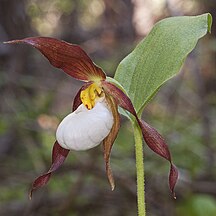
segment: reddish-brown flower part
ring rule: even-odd
[[[95,105],[96,98],[105,98],[108,108],[112,114],[114,121],[108,135],[103,139],[104,157],[108,179],[113,190],[115,185],[110,165],[110,157],[112,146],[118,133],[120,125],[120,120],[118,110],[118,105],[134,116],[142,131],[143,137],[150,149],[170,162],[169,185],[171,192],[175,198],[174,188],[178,178],[178,172],[175,166],[173,165],[168,147],[162,136],[153,128],[144,121],[138,118],[137,114],[129,97],[119,88],[114,84],[106,80],[106,76],[102,69],[95,65],[85,51],[77,45],[70,44],[66,42],[51,38],[43,37],[33,37],[20,40],[16,40],[5,42],[10,44],[23,43],[31,45],[40,51],[49,61],[53,66],[61,69],[66,73],[76,79],[86,82],[78,92],[74,99],[73,107],[72,111],[76,111],[83,103],[88,109],[92,109]],[[30,199],[34,190],[43,186],[48,182],[52,173],[60,167],[69,153],[69,149],[65,149],[56,141],[53,148],[52,157],[52,164],[50,169],[44,174],[38,177],[33,183],[30,193]]]

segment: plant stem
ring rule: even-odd
[[[138,216],[146,216],[145,195],[145,191],[144,174],[144,167],[143,154],[143,150],[142,133],[140,127],[135,123],[133,124],[134,131],[135,145],[136,163],[137,184],[137,200],[138,212]]]

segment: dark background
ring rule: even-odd
[[[136,216],[136,182],[133,133],[129,122],[123,117],[121,130],[112,152],[111,162],[116,182],[116,190],[112,192],[108,183],[105,172],[101,146],[86,152],[71,152],[64,165],[55,173],[47,186],[35,192],[32,202],[28,200],[28,191],[33,180],[49,168],[51,150],[55,137],[55,131],[60,120],[70,112],[72,100],[82,83],[74,80],[60,71],[53,68],[39,52],[25,45],[4,45],[0,43],[0,50],[0,215],[24,215],[28,216],[45,215],[95,216],[99,215],[108,216]],[[212,34],[202,39],[187,60],[179,75],[167,83],[152,102],[145,109],[143,118],[161,132],[169,144],[174,161],[179,168],[180,176],[176,189],[177,200],[173,199],[169,191],[167,183],[168,163],[150,151],[145,147],[146,200],[148,216],[216,216],[216,132],[216,108],[216,28],[213,24]],[[118,64],[151,29],[154,23],[165,17],[183,15],[196,15],[206,12],[211,12],[214,18],[216,14],[216,1],[212,0],[100,0],[0,0],[0,42],[32,36],[50,36],[81,45],[97,64],[101,66],[109,76],[113,76]]]

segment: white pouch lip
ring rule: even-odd
[[[106,100],[97,101],[94,107],[90,111],[82,104],[72,113],[66,116],[59,125],[56,132],[56,138],[58,142],[62,147],[66,149],[79,151],[83,150],[87,150],[92,148],[100,144],[106,136],[110,133],[114,120],[111,110],[107,107]]]

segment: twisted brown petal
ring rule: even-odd
[[[169,184],[169,186],[174,198],[176,198],[175,195],[174,188],[178,178],[178,172],[177,168],[173,164],[171,159],[171,155],[167,145],[165,141],[161,135],[152,127],[142,120],[140,123],[139,123],[142,130],[144,139],[147,144],[151,150],[152,150],[156,153],[170,162]]]
[[[117,136],[120,126],[120,117],[118,112],[118,108],[114,98],[108,95],[106,95],[106,100],[111,109],[114,119],[114,123],[110,132],[108,136],[103,140],[104,154],[104,158],[106,169],[107,176],[112,190],[114,190],[115,186],[114,180],[112,172],[110,165],[110,156],[112,147],[115,140]]]
[[[13,40],[4,43],[12,44],[21,43],[25,43],[31,45],[39,50],[49,61],[54,67],[62,69],[66,73],[76,79],[84,81],[105,80],[106,76],[102,69],[95,65],[90,58],[82,48],[77,45],[72,44],[59,40],[53,38],[45,37],[32,37],[19,40]]]
[[[115,98],[116,101],[118,105],[129,112],[134,115],[139,125],[142,130],[143,137],[145,141],[151,150],[152,150],[157,154],[164,158],[170,162],[169,185],[169,186],[174,198],[175,198],[175,195],[174,190],[178,177],[178,172],[177,168],[173,165],[170,152],[166,143],[162,136],[153,128],[145,122],[144,121],[139,119],[134,108],[132,103],[129,97],[120,89],[113,84],[106,81],[102,81],[105,92]]]
[[[58,169],[63,163],[67,156],[69,152],[69,150],[63,148],[59,145],[57,141],[54,144],[52,152],[52,164],[49,170],[44,174],[40,176],[33,182],[32,187],[30,191],[29,196],[30,200],[32,198],[32,194],[34,190],[39,188],[42,187],[47,184],[50,178],[52,173]]]

